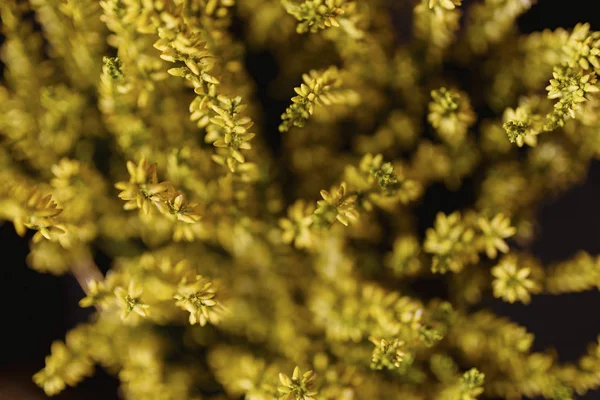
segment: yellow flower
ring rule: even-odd
[[[510,108],[506,109],[503,118],[504,122],[503,127],[507,133],[510,143],[516,143],[520,148],[525,144],[534,147],[537,143],[537,137],[541,132],[543,128],[541,119],[538,115],[532,114],[528,107],[520,106],[513,110]]]
[[[436,7],[440,7],[449,10],[451,10],[462,4],[462,0],[429,0],[429,1],[428,5],[430,9],[434,9]]]
[[[386,368],[392,370],[400,367],[402,361],[406,354],[403,350],[405,342],[396,338],[390,341],[384,339],[380,339],[373,337],[368,338],[375,346],[372,355],[372,359],[371,368],[379,370]]]
[[[499,213],[491,220],[482,217],[478,219],[478,225],[483,234],[481,240],[487,256],[491,259],[496,258],[498,251],[504,253],[508,252],[509,248],[504,239],[512,236],[516,233],[516,229],[510,225],[510,219],[506,217],[501,213]]]
[[[313,234],[310,229],[313,221],[312,214],[314,210],[314,206],[312,204],[308,204],[303,200],[297,200],[288,210],[288,218],[281,218],[279,221],[279,225],[283,231],[282,238],[283,242],[288,244],[293,242],[297,248],[308,248],[312,246],[313,240]]]
[[[35,374],[33,378],[34,382],[43,388],[45,392],[49,397],[59,393],[67,386],[74,386],[85,377],[90,376],[93,371],[93,366],[92,362],[87,356],[77,353],[63,342],[57,341],[52,343],[51,348],[51,355],[47,356],[45,368]]]
[[[472,109],[470,102],[467,96],[456,91],[447,89],[443,87],[438,90],[431,91],[432,100],[429,104],[429,109],[428,120],[438,133],[442,139],[451,145],[460,144],[465,138],[468,128],[475,123],[476,116]]]
[[[190,313],[189,320],[191,325],[198,323],[203,327],[208,323],[216,324],[220,321],[225,310],[223,306],[216,300],[216,292],[213,287],[213,283],[202,276],[198,275],[193,282],[188,283],[187,278],[184,278],[179,285],[177,293],[174,297],[177,300],[176,305]]]
[[[143,157],[137,165],[131,161],[127,161],[127,169],[130,175],[129,182],[118,182],[114,186],[121,191],[118,196],[125,201],[124,209],[131,210],[138,208],[143,210],[147,215],[150,211],[150,208],[153,202],[157,200],[157,195],[168,190],[169,186],[167,182],[158,183],[156,168],[156,164],[149,164]]]
[[[540,290],[537,283],[530,279],[531,269],[527,267],[521,268],[518,267],[516,257],[512,256],[506,256],[493,268],[491,272],[494,277],[492,284],[495,297],[500,298],[511,303],[518,301],[528,304],[531,299],[530,293],[534,293]]]
[[[32,229],[37,231],[33,238],[33,242],[38,242],[44,238],[51,240],[57,239],[57,235],[65,234],[65,227],[55,218],[64,211],[56,205],[50,194],[43,196],[41,192],[37,190],[33,190],[24,206],[13,220],[15,230],[20,236],[24,236],[26,232],[26,228]]]
[[[146,310],[150,307],[139,299],[143,291],[142,287],[131,281],[127,290],[121,287],[117,287],[114,292],[116,296],[118,306],[121,310],[121,319],[124,320],[128,318],[133,312],[133,315],[146,318],[147,314]],[[133,318],[132,323],[137,323],[139,318]]]
[[[85,308],[93,306],[103,306],[106,304],[107,298],[112,291],[110,279],[102,281],[97,281],[92,278],[87,285],[87,296],[79,301],[79,306]]]
[[[281,400],[316,400],[317,391],[315,390],[316,376],[311,369],[300,376],[300,369],[296,366],[293,372],[292,379],[282,372],[279,375],[281,385],[277,389],[282,395],[278,398]]]
[[[176,191],[173,187],[169,187],[167,191],[160,193],[155,199],[154,203],[157,208],[162,214],[188,224],[194,224],[202,217],[196,212],[197,204],[191,203],[184,201],[184,195],[181,193]]]
[[[323,199],[317,202],[318,207],[314,212],[318,222],[332,224],[337,220],[344,225],[348,226],[350,222],[355,222],[359,216],[355,203],[358,195],[353,194],[348,196],[346,184],[344,181],[338,188],[332,188],[331,192],[322,189],[320,193]]]
[[[436,216],[435,224],[434,228],[429,228],[426,232],[426,237],[423,247],[426,252],[433,255],[432,266],[432,271],[437,272],[444,273],[448,270],[455,272],[461,271],[464,267],[464,265],[477,260],[477,252],[473,245],[474,231],[465,224],[460,213],[456,212],[449,215],[440,212]]]

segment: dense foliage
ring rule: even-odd
[[[5,0],[1,1],[4,77],[0,90],[0,219],[12,222],[20,236],[34,230],[27,263],[40,272],[74,275],[86,293],[79,306],[96,308],[92,318],[52,345],[45,367],[32,378],[51,396],[91,375],[97,364],[119,378],[121,398],[146,400],[221,399],[271,400],[414,399],[469,400],[480,397],[568,399],[600,387],[600,344],[593,344],[577,364],[558,363],[554,351],[532,352],[533,335],[524,328],[481,307],[481,300],[492,295],[505,301],[529,303],[532,296],[589,290],[600,287],[600,259],[583,252],[557,265],[543,266],[528,250],[537,230],[534,214],[540,201],[583,181],[591,161],[600,157],[600,98],[596,81],[600,72],[600,34],[585,25],[520,36],[515,21],[535,0],[480,0],[465,8],[458,0]],[[416,211],[427,191],[438,184],[454,192],[472,185],[475,199],[463,209],[438,214],[424,233],[418,229],[425,216]],[[280,69],[270,88],[260,88],[273,99],[290,99],[271,125],[273,111],[258,99],[256,84],[244,63],[248,52],[270,54]],[[412,11],[412,38],[399,34],[391,16]],[[440,278],[444,289],[434,295],[418,290],[420,282]],[[113,261],[105,275],[93,262],[100,251]]]

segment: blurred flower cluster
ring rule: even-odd
[[[594,344],[578,363],[560,364],[555,353],[532,351],[533,335],[524,328],[483,308],[480,301],[490,295],[507,302],[529,303],[536,294],[559,294],[600,288],[600,258],[582,252],[558,264],[545,267],[528,251],[537,231],[535,217],[539,203],[583,181],[592,160],[600,158],[600,34],[586,25],[522,35],[516,30],[516,18],[533,6],[534,0],[481,0],[465,8],[460,0],[396,0],[412,11],[412,38],[400,41],[393,25],[391,2],[382,0],[2,0],[0,10],[4,40],[0,55],[5,70],[0,88],[0,220],[12,222],[19,236],[33,230],[28,266],[43,273],[75,275],[86,293],[78,305],[94,309],[92,317],[52,345],[44,368],[32,378],[50,396],[91,376],[96,364],[120,379],[120,397],[130,400],[325,400],[533,398],[564,400],[600,387],[600,344]],[[473,201],[456,210],[433,210],[433,221],[418,211],[433,188],[444,187],[450,195],[467,186],[474,191]],[[268,53],[279,71],[268,88],[259,88],[246,66],[247,55]],[[442,293],[420,293],[418,284],[434,279],[446,285]],[[100,252],[111,260],[109,271],[102,275],[92,260]],[[284,107],[274,112],[258,91]]]

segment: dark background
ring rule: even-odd
[[[84,295],[72,276],[57,277],[38,273],[26,267],[24,261],[28,251],[27,239],[17,237],[10,222],[0,225],[0,384],[0,400],[29,400],[46,398],[41,390],[32,383],[31,376],[42,367],[52,341],[64,338],[66,331],[87,318],[87,311],[77,307],[77,302]],[[530,306],[514,305],[493,301],[492,307],[498,314],[508,316],[535,334],[534,350],[552,347],[558,350],[561,361],[574,361],[585,352],[587,344],[594,341],[600,332],[600,293],[592,291],[583,293],[554,296],[535,296]],[[556,199],[548,199],[538,212],[542,230],[533,247],[534,253],[546,264],[568,258],[580,249],[596,254],[600,254],[600,161],[592,165],[587,182]],[[539,0],[538,4],[518,20],[522,31],[531,32],[545,28],[572,27],[578,22],[590,22],[594,30],[600,30],[600,17],[594,0]],[[60,400],[76,399],[105,400],[116,399],[116,381],[98,368],[94,377],[56,397]],[[585,399],[600,399],[600,391],[588,393]],[[273,77],[263,75],[255,77],[262,83]],[[261,60],[250,60],[254,67]],[[279,115],[282,110],[273,110],[273,115]]]

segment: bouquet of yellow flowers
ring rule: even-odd
[[[126,400],[343,400],[521,398],[569,399],[600,387],[600,344],[594,343],[578,363],[559,363],[555,353],[532,351],[533,335],[523,327],[484,308],[481,300],[490,295],[510,303],[529,303],[536,294],[559,294],[600,288],[600,258],[581,252],[571,259],[545,268],[529,249],[536,232],[535,210],[544,198],[561,193],[584,180],[591,161],[600,158],[600,33],[585,25],[521,35],[514,22],[535,0],[480,0],[466,7],[460,0],[7,0],[0,3],[4,76],[0,89],[0,220],[11,221],[19,236],[33,230],[27,264],[42,273],[73,274],[86,294],[78,305],[95,309],[90,319],[52,345],[44,367],[32,378],[50,397],[90,376],[97,364],[120,380],[119,395]],[[423,212],[424,199],[437,187],[454,194],[468,186],[474,193],[462,208]],[[411,36],[399,34],[393,15],[412,15]],[[435,293],[419,290],[421,283],[435,279],[443,283]],[[261,54],[270,66],[250,66],[248,54]],[[100,253],[111,259],[109,268],[96,266],[93,255]],[[274,70],[268,81],[257,78],[262,67]]]

